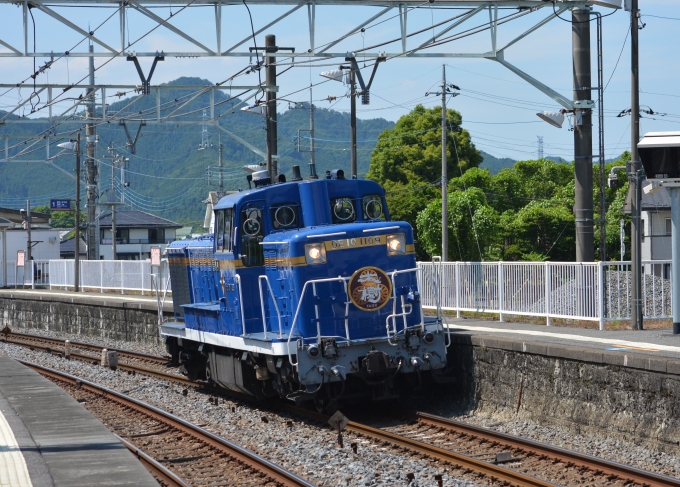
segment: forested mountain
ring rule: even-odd
[[[209,93],[204,93],[177,112],[187,114],[162,124],[150,124],[142,128],[134,156],[130,153],[124,129],[117,121],[97,126],[98,141],[96,152],[100,165],[100,188],[102,192],[111,186],[111,154],[106,148],[113,146],[114,152],[128,157],[126,180],[130,185],[126,192],[126,201],[140,208],[177,221],[197,225],[202,221],[205,208],[203,203],[208,191],[217,189],[217,177],[214,169],[208,178],[208,168],[218,165],[219,129],[207,125],[211,148],[200,150],[203,108],[209,106]],[[10,157],[26,150],[23,155],[3,165],[0,180],[0,206],[23,207],[29,197],[33,206],[48,204],[50,197],[73,198],[74,180],[46,163],[24,161],[45,159],[46,139],[29,148],[36,139],[28,138],[50,133],[50,156],[62,151],[55,145],[74,136],[74,130],[80,125],[63,123],[52,128],[47,123],[36,125],[12,123],[0,127],[0,137],[10,134]],[[322,175],[328,168],[349,168],[349,115],[315,105],[316,147],[317,172]],[[309,152],[297,152],[297,131],[309,129],[309,104],[289,109],[283,101],[279,106],[278,125],[280,168],[290,178],[292,165],[301,165],[303,177],[308,174]],[[227,91],[215,94],[216,115],[220,115],[220,125],[263,151],[267,148],[263,116],[240,112],[239,98],[230,99]],[[229,191],[248,186],[242,166],[262,162],[262,158],[243,145],[223,134],[224,188]],[[357,120],[358,168],[360,175],[367,173],[371,153],[378,135],[394,124],[384,119]],[[107,110],[109,116],[116,114],[118,118],[156,112],[154,94],[124,99],[111,103]],[[168,115],[197,92],[192,89],[163,90],[161,118]],[[76,158],[71,154],[65,154],[53,160],[53,164],[73,174]],[[209,86],[209,81],[195,78],[179,78],[168,85]],[[309,132],[302,132],[301,150],[309,147]],[[135,136],[139,123],[130,120],[128,127],[131,137]],[[9,115],[8,121],[20,119],[15,115]],[[84,119],[84,113],[79,113],[76,119]],[[102,112],[99,105],[96,110],[98,117]]]
[[[111,186],[112,174],[109,147],[114,147],[113,153],[128,157],[126,180],[131,185],[126,190],[126,201],[138,208],[185,224],[200,225],[204,214],[204,201],[208,191],[217,189],[218,144],[221,136],[223,147],[223,180],[226,191],[247,187],[243,165],[261,162],[262,158],[240,143],[222,133],[215,127],[207,125],[210,148],[201,150],[203,108],[209,106],[209,94],[205,93],[189,103],[177,113],[185,114],[165,122],[142,127],[136,146],[136,153],[132,155],[124,129],[117,121],[99,125],[96,130],[99,137],[96,152],[100,170],[100,189],[102,193]],[[24,207],[26,198],[35,206],[49,204],[49,198],[73,198],[74,182],[66,173],[74,173],[75,156],[58,148],[56,144],[75,137],[75,130],[82,125],[85,115],[82,111],[73,116],[76,123],[45,124],[32,125],[17,123],[0,124],[0,138],[9,134],[10,157],[24,153],[1,166],[0,189],[0,206]],[[349,167],[349,115],[315,104],[315,148],[317,171],[321,175],[328,169]],[[303,177],[308,175],[309,144],[309,104],[290,107],[281,101],[278,122],[280,169],[290,177],[293,164],[301,166]],[[263,151],[266,147],[266,133],[262,116],[240,112],[240,99],[231,97],[227,90],[215,94],[216,115],[220,115],[220,125]],[[395,126],[393,122],[378,118],[357,120],[358,166],[360,178],[367,173],[378,134]],[[111,102],[106,110],[109,117],[133,119],[126,124],[130,135],[135,137],[139,125],[134,118],[143,114],[147,117],[155,112],[155,97],[153,93],[146,97],[140,95]],[[161,105],[161,118],[168,116],[196,93],[196,89],[178,89],[162,90]],[[494,173],[512,165],[512,159],[499,159],[482,152],[484,159],[482,166]],[[197,78],[180,78],[167,84],[173,86],[210,86],[210,81]],[[47,164],[40,162],[46,158],[45,146],[49,143],[49,156],[61,155]],[[21,120],[21,112],[7,116],[8,122]],[[35,139],[37,135],[49,135],[50,139]],[[101,116],[101,106],[96,106],[96,116]],[[299,153],[297,138],[299,129],[301,137]],[[84,135],[82,131],[82,151],[85,152]],[[80,197],[85,201],[85,184]]]

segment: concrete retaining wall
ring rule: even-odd
[[[2,323],[17,331],[35,329],[56,331],[113,340],[124,340],[150,344],[162,344],[158,332],[158,315],[155,309],[141,309],[133,304],[119,303],[115,306],[107,306],[79,303],[73,303],[49,300],[35,300],[0,297],[0,316],[2,316]]]
[[[448,354],[452,365],[457,369],[456,388],[462,409],[493,417],[499,420],[524,419],[547,426],[556,426],[575,433],[614,436],[675,454],[680,453],[680,361],[647,355],[524,342],[520,340],[489,338],[479,336],[457,335]]]

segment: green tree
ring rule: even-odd
[[[408,114],[400,118],[393,128],[384,130],[378,137],[376,148],[372,151],[370,167],[366,177],[378,182],[386,188],[388,205],[392,219],[406,221],[414,227],[415,234],[421,239],[416,216],[435,198],[440,197],[441,191],[435,188],[441,177],[441,110],[437,108],[428,109],[419,104]],[[480,153],[475,147],[468,132],[461,128],[462,117],[459,112],[449,109],[447,113],[448,128],[446,145],[449,177],[455,177],[465,173],[468,169],[477,167],[483,159]],[[416,243],[416,251],[419,258],[428,258],[419,240]]]
[[[50,215],[50,226],[53,228],[71,228],[75,226],[75,211],[51,211],[49,206],[43,205],[45,206],[39,206],[34,208],[33,211],[40,213],[45,213]]]
[[[483,191],[478,188],[471,187],[464,191],[455,191],[449,194],[449,260],[473,261],[498,259],[497,233],[499,221],[499,216],[495,210],[487,204],[486,197]],[[430,203],[417,217],[418,236],[420,244],[428,255],[441,255],[441,198]]]

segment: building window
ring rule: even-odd
[[[164,241],[165,237],[164,233],[164,229],[160,228],[156,229],[150,229],[148,230],[149,234],[149,243],[152,244],[165,243]]]
[[[665,221],[665,235],[668,236],[672,235],[672,221],[670,218],[666,218]]]
[[[116,242],[120,244],[125,244],[129,243],[129,229],[125,228],[121,229],[116,229]]]

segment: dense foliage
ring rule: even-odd
[[[571,261],[575,260],[574,173],[572,164],[545,159],[520,161],[493,174],[487,169],[479,169],[479,155],[470,139],[469,133],[461,128],[461,115],[449,109],[448,117],[457,143],[454,147],[451,139],[447,145],[449,180],[448,209],[449,259],[468,261],[491,260],[542,260]],[[394,128],[383,132],[373,153],[368,176],[386,186],[392,218],[409,221],[414,227],[416,235],[416,248],[419,260],[441,254],[441,191],[434,183],[441,174],[441,132],[437,133],[438,109],[417,108],[397,122]],[[622,212],[628,183],[618,190],[606,189],[607,252],[610,259],[619,257],[619,221],[628,219]],[[593,166],[596,254],[599,253],[598,209],[599,195],[599,166]],[[624,153],[620,159],[607,165],[607,172],[615,165],[623,165],[630,154]]]
[[[417,217],[432,199],[440,195],[440,191],[436,187],[441,179],[441,110],[437,108],[428,109],[419,104],[408,114],[400,118],[393,128],[387,129],[380,134],[375,148],[371,156],[371,164],[366,177],[376,181],[385,187],[392,219],[408,221],[416,230],[418,228]],[[447,171],[450,177],[464,174],[468,169],[477,167],[484,159],[471,141],[470,133],[461,128],[462,117],[456,110],[447,109]],[[419,257],[425,258],[427,246],[417,246]]]

